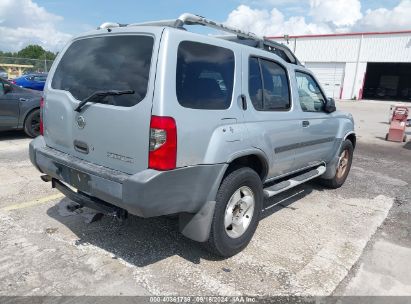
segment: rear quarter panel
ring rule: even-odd
[[[165,29],[162,37],[153,102],[153,115],[170,116],[175,119],[177,127],[177,167],[207,164],[225,163],[235,154],[244,149],[247,144],[244,137],[245,131],[243,111],[240,106],[241,84],[241,46],[231,42],[211,37],[173,29]],[[235,59],[235,68],[233,93],[230,108],[223,110],[213,110],[193,109],[184,107],[177,101],[176,86],[177,52],[180,42],[187,40],[223,47],[233,51]]]

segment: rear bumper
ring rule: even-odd
[[[39,171],[75,188],[89,196],[127,210],[129,213],[143,217],[151,217],[179,213],[197,213],[207,201],[215,201],[215,196],[227,164],[205,165],[200,165],[181,168],[169,171],[159,171],[148,169],[133,175],[127,174],[91,163],[51,148],[47,147],[43,137],[39,136],[30,143],[30,160]],[[76,196],[72,195],[71,199],[76,201]]]

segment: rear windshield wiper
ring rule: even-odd
[[[92,94],[85,99],[81,101],[78,105],[74,110],[78,112],[80,112],[86,103],[91,102],[98,102],[103,103],[101,98],[108,96],[116,96],[128,94],[133,94],[136,92],[133,90],[109,90],[105,91],[97,91]]]

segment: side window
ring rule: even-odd
[[[232,97],[234,77],[234,69],[235,65],[234,54],[231,50],[224,48],[197,42],[182,41],[178,47],[176,80],[176,90],[178,102],[183,106],[188,108],[214,110],[226,109],[230,107]]]
[[[251,57],[249,61],[249,94],[253,105],[256,110],[263,110],[263,100],[262,96],[263,88],[261,74],[260,70],[259,61],[256,57]]]
[[[264,109],[269,111],[272,110],[284,110],[290,108],[290,103],[289,88],[286,71],[282,66],[273,62],[260,59],[261,66],[264,82],[263,98],[264,102]]]
[[[0,96],[3,95],[4,95],[4,84],[1,80],[0,82]]]
[[[46,81],[46,77],[42,76],[35,76],[33,79],[33,80],[38,82],[42,82]]]
[[[252,56],[249,61],[249,93],[253,104],[256,110],[261,111],[280,111],[289,109],[291,105],[288,80],[286,71],[280,64],[263,59],[259,59]]]
[[[299,97],[300,103],[303,111],[310,112],[322,112],[324,108],[325,99],[317,83],[314,78],[310,75],[305,73],[300,72],[296,72],[296,78]]]

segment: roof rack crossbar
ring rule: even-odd
[[[163,26],[174,27],[175,25],[176,19],[172,19],[168,20],[150,21],[149,22],[135,23],[130,24],[127,26]]]
[[[233,27],[204,18],[204,17],[188,13],[184,13],[176,20],[174,26],[180,28],[184,26],[184,24],[191,25],[196,24],[205,26],[233,34],[241,38],[255,40],[259,42],[259,48],[271,51],[270,47],[271,48],[276,49],[283,51],[292,63],[300,65],[300,63],[296,57],[288,47],[284,45],[267,39],[250,32],[246,32]]]
[[[282,44],[269,40],[264,37],[257,36],[256,34],[250,32],[246,32],[236,28],[220,23],[207,19],[201,16],[188,13],[184,13],[177,19],[156,21],[128,24],[129,25],[114,23],[105,23],[100,26],[99,29],[108,29],[116,27],[129,26],[164,26],[178,28],[182,28],[186,25],[200,25],[209,27],[218,30],[233,34],[240,38],[253,40],[258,42],[258,48],[274,53],[278,50],[282,51],[286,55],[290,62],[301,66],[301,64],[296,57],[288,47]]]

